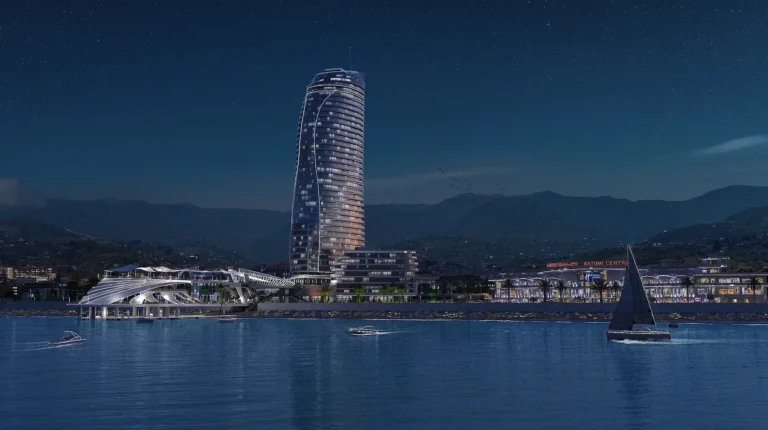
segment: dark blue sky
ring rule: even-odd
[[[609,195],[632,198],[684,198],[731,183],[768,185],[765,173],[768,135],[768,29],[768,5],[763,1],[585,1],[259,1],[48,1],[7,3],[0,14],[0,149],[0,203],[52,196],[79,198],[115,197],[216,206],[289,209],[293,182],[296,131],[305,85],[322,68],[349,67],[349,46],[353,46],[352,68],[367,73],[366,152],[366,202],[434,202],[455,194],[447,174],[468,180],[473,192],[520,194],[547,189],[570,195]]]

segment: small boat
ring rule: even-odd
[[[86,341],[86,339],[81,338],[78,334],[72,331],[65,331],[64,336],[58,339],[53,341],[49,341],[49,344],[56,345],[64,345],[71,344],[82,343]]]
[[[627,267],[624,277],[624,282],[620,298],[615,310],[606,335],[609,340],[665,341],[671,340],[671,334],[667,331],[655,331],[648,328],[635,328],[634,325],[646,325],[655,326],[656,322],[638,270],[631,246],[627,246]]]
[[[152,323],[154,322],[154,318],[150,317],[141,317],[136,320],[137,324],[148,323]]]
[[[679,326],[680,325],[676,322],[672,322],[668,324],[668,327],[671,328],[678,328]]]
[[[377,335],[383,333],[371,326],[362,326],[364,327],[350,328],[348,329],[349,333],[355,335]]]
[[[233,316],[226,316],[218,318],[218,321],[221,323],[233,323],[237,321],[237,318]]]

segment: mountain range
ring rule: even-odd
[[[52,225],[24,219],[0,220],[0,265],[21,266],[44,266],[64,268],[88,277],[98,274],[107,267],[129,264],[160,266],[242,267],[251,268],[257,263],[247,257],[231,251],[219,249],[211,245],[192,242],[180,243],[173,247],[138,241],[118,242],[97,238]]]
[[[752,219],[745,209],[768,205],[768,187],[730,186],[688,200],[676,201],[649,200],[637,201],[607,197],[574,197],[548,192],[519,196],[461,194],[436,204],[387,204],[366,206],[366,242],[371,247],[398,247],[423,248],[425,243],[433,249],[443,246],[461,247],[461,243],[474,243],[474,250],[457,250],[457,255],[477,254],[482,247],[489,247],[493,253],[540,258],[583,252],[627,242],[637,242],[691,226],[716,224],[727,229],[730,224]],[[272,210],[226,209],[203,208],[187,204],[152,204],[140,201],[107,199],[85,200],[50,199],[41,207],[7,207],[0,209],[0,219],[26,219],[56,226],[91,236],[114,241],[142,241],[177,247],[191,241],[245,254],[261,262],[278,262],[287,260],[290,213]],[[728,218],[738,213],[738,220]]]
[[[761,206],[747,209],[730,216],[723,221],[692,225],[662,232],[650,238],[648,242],[663,243],[706,243],[753,236],[762,236],[768,232],[768,206]]]

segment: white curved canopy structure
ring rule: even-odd
[[[107,305],[125,303],[136,305],[161,303],[179,305],[193,305],[203,303],[200,299],[190,292],[194,289],[199,290],[206,287],[222,287],[230,292],[231,301],[243,304],[247,303],[247,297],[253,290],[276,290],[280,288],[294,288],[293,280],[281,278],[258,272],[243,269],[235,270],[205,271],[186,269],[170,269],[166,267],[148,267],[126,266],[121,268],[106,271],[106,276],[83,297],[79,303],[93,305]]]

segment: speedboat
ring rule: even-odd
[[[155,318],[149,317],[141,317],[137,319],[137,323],[153,323],[154,319]]]
[[[56,345],[64,345],[71,344],[82,343],[86,341],[86,339],[81,338],[78,334],[72,331],[65,331],[64,336],[58,339],[53,341],[49,341],[49,344]]]
[[[226,316],[218,318],[218,321],[221,323],[233,323],[237,321],[237,318],[233,316]]]
[[[362,326],[364,327],[350,328],[348,329],[349,333],[355,335],[376,335],[381,334],[381,331],[380,331],[375,328],[371,326]]]

